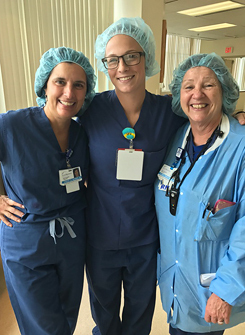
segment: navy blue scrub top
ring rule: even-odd
[[[77,213],[86,206],[85,189],[83,185],[83,181],[79,183],[81,190],[67,194],[66,187],[59,184],[59,170],[66,169],[66,154],[61,151],[60,147],[49,121],[45,114],[43,109],[38,107],[32,107],[21,110],[11,111],[6,113],[0,114],[0,160],[2,164],[2,170],[4,183],[7,194],[13,200],[25,206],[25,214],[21,222],[34,222],[47,221],[58,217],[69,216]],[[69,146],[73,151],[70,161],[72,167],[80,166],[83,179],[87,178],[89,160],[87,142],[87,137],[81,126],[75,121],[71,120],[69,139]]]
[[[123,137],[122,132],[124,128],[131,127],[120,103],[114,91],[108,91],[96,95],[90,107],[80,119],[89,139],[90,164],[88,188],[87,229],[89,243],[96,248],[107,250],[115,250],[144,245],[154,242],[158,237],[158,230],[154,204],[154,181],[161,166],[170,140],[177,130],[186,120],[174,114],[171,108],[171,98],[167,96],[157,96],[146,91],[146,95],[139,118],[134,127],[136,137],[133,142],[135,149],[143,149],[144,155],[143,176],[141,181],[121,181],[116,179],[116,160],[118,148],[129,148],[129,141]]]

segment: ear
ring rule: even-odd
[[[45,105],[46,105],[48,101],[47,90],[46,88],[43,88],[45,95]]]

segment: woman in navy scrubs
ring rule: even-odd
[[[82,113],[93,99],[95,82],[94,71],[87,58],[81,53],[69,48],[62,47],[48,50],[42,57],[35,78],[35,89],[39,106],[8,112],[0,115],[0,157],[4,186],[8,196],[0,200],[5,203],[6,215],[10,220],[1,214],[0,237],[1,254],[8,292],[17,319],[21,334],[56,335],[71,335],[74,331],[78,314],[82,292],[85,256],[85,222],[84,213],[86,205],[84,182],[87,176],[89,159],[86,134],[80,126],[71,118]],[[21,212],[16,208],[10,216],[8,206],[22,204]],[[11,219],[11,215],[19,215],[19,223]],[[79,177],[75,178],[73,172],[76,168],[79,172]]]
[[[90,107],[80,119],[88,136],[91,161],[88,184],[88,196],[87,227],[88,235],[87,274],[90,288],[92,313],[97,326],[93,329],[93,334],[112,335],[131,335],[135,334],[146,335],[150,332],[155,303],[157,250],[159,246],[157,222],[154,205],[153,185],[170,139],[184,120],[171,112],[171,98],[167,96],[159,96],[149,93],[145,88],[146,77],[154,76],[159,70],[159,66],[155,59],[155,41],[151,30],[140,17],[139,18],[121,19],[109,27],[97,38],[95,50],[99,70],[105,72],[115,86],[114,90],[101,93],[96,95]],[[124,291],[124,303],[122,320],[120,316],[121,288],[123,284]],[[127,151],[131,145],[136,150]]]

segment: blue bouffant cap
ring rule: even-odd
[[[173,79],[169,87],[173,97],[172,104],[172,108],[175,113],[181,116],[187,117],[186,116],[181,107],[180,102],[180,92],[183,79],[184,75],[190,68],[197,67],[206,67],[211,69],[215,74],[221,85],[222,91],[222,104],[223,112],[227,114],[232,114],[235,110],[237,101],[239,97],[239,87],[221,57],[214,53],[208,54],[196,54],[191,56],[184,61],[174,70],[173,75]]]
[[[35,77],[35,83],[34,87],[37,98],[37,102],[40,107],[44,106],[46,101],[44,88],[52,71],[54,67],[63,62],[68,62],[77,64],[82,67],[86,74],[87,80],[87,91],[84,103],[81,109],[77,114],[77,116],[82,115],[83,113],[88,107],[95,95],[95,91],[96,77],[94,73],[94,70],[89,61],[87,57],[82,53],[70,48],[64,47],[60,47],[58,48],[52,48],[44,53],[40,60],[40,65],[36,72]]]
[[[159,65],[155,59],[155,47],[156,49],[155,41],[153,33],[151,29],[144,21],[144,20],[138,17],[133,18],[122,18],[117,21],[108,27],[102,34],[97,37],[95,44],[95,56],[98,61],[98,69],[106,74],[109,79],[108,70],[103,66],[102,60],[105,56],[106,46],[110,39],[116,35],[120,34],[129,36],[136,40],[143,50],[145,54],[145,72],[147,77],[150,77],[156,74],[160,71]]]

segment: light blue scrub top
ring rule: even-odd
[[[169,197],[165,196],[165,190],[159,189],[162,177],[160,173],[155,183],[155,194],[156,208],[159,225],[161,250],[158,256],[158,281],[161,293],[163,307],[172,326],[188,332],[207,332],[225,329],[245,321],[245,165],[245,129],[234,119],[223,115],[221,129],[224,133],[223,138],[217,138],[214,144],[199,158],[181,186],[177,209],[176,216],[171,215],[169,211]],[[204,318],[206,303],[212,292],[219,296],[233,306],[229,325],[222,325],[207,323]],[[170,145],[165,164],[171,166],[175,160],[176,149],[182,146],[182,142],[189,132],[189,125],[185,125],[178,131],[172,144]],[[208,217],[209,211],[204,209],[209,202],[212,208],[218,199],[223,199],[236,203],[231,207],[227,207]],[[203,287],[200,282],[200,274],[216,273],[215,279],[212,280],[210,287]],[[191,163],[186,152],[186,161],[181,170],[180,181]]]

